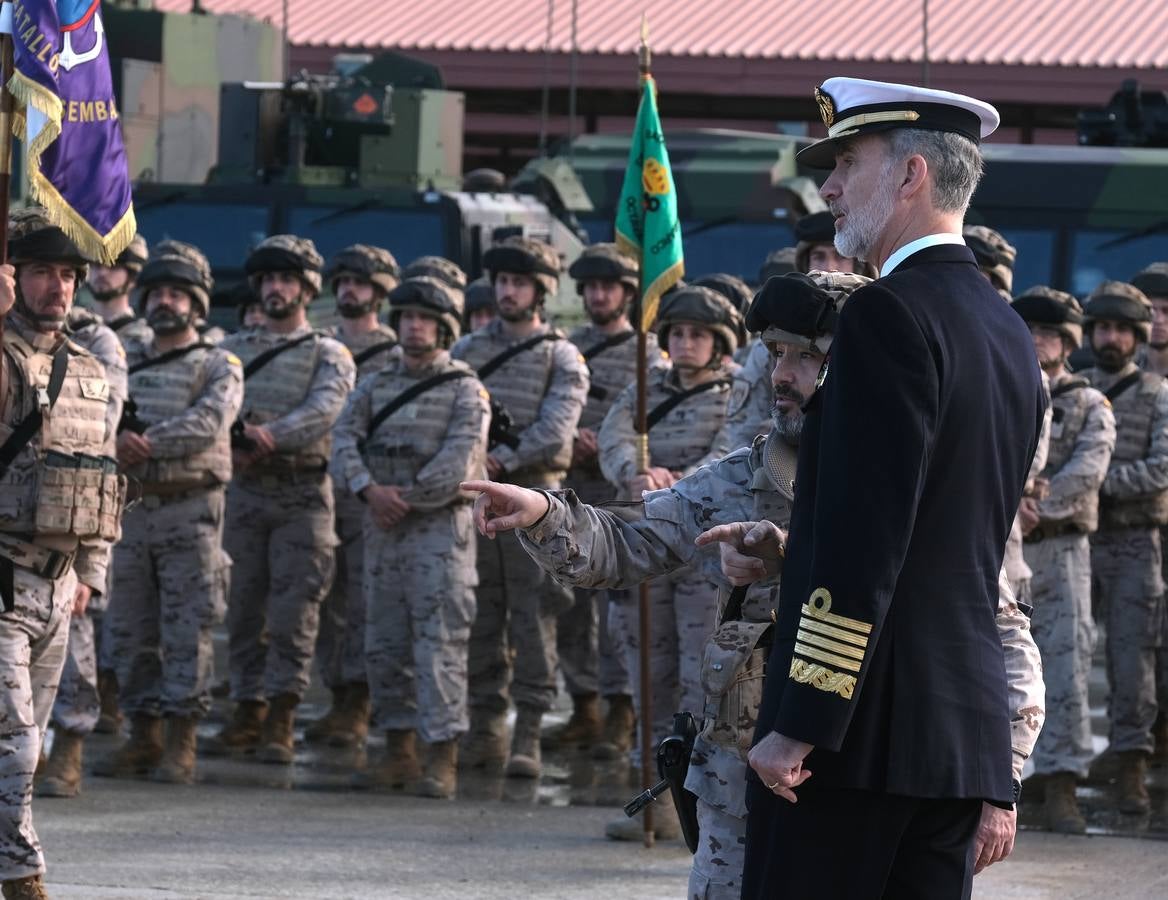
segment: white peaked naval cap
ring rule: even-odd
[[[801,150],[797,157],[800,163],[816,168],[832,168],[838,141],[849,137],[903,127],[957,133],[978,143],[996,130],[1000,122],[998,111],[989,103],[961,94],[909,85],[846,77],[832,77],[815,89],[815,99],[828,134],[826,138]]]

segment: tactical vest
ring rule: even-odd
[[[148,424],[157,424],[185,413],[195,403],[207,383],[207,369],[219,351],[208,348],[193,350],[168,362],[146,368],[129,376],[130,394],[137,406],[137,416]],[[176,483],[203,481],[216,484],[224,484],[231,480],[232,468],[228,420],[213,443],[190,456],[178,458],[152,459],[129,470],[129,474],[145,483]],[[148,356],[140,345],[132,345],[130,365],[144,361]]]
[[[554,351],[558,341],[546,340],[511,358],[486,379],[485,385],[493,400],[504,407],[511,416],[513,431],[517,433],[528,427],[536,418],[541,404],[549,388],[554,367]],[[458,357],[476,370],[513,345],[526,341],[538,334],[553,331],[549,326],[543,325],[529,336],[512,340],[503,334],[496,322],[483,329],[470,334],[460,348]],[[552,461],[551,469],[567,470],[571,457],[571,441],[566,441],[560,457]]]
[[[48,535],[115,540],[120,536],[120,516],[125,494],[125,479],[117,474],[116,462],[106,453],[107,415],[110,393],[101,362],[70,344],[66,376],[54,407],[45,413],[42,428],[15,458],[0,480],[0,531],[25,535]],[[40,334],[28,341],[12,321],[4,334],[3,347],[14,363],[24,386],[22,408],[10,410],[7,421],[0,426],[0,443],[8,439],[14,425],[35,408],[39,393],[48,388],[56,339]]]
[[[1111,467],[1146,458],[1152,443],[1156,398],[1164,379],[1151,373],[1141,373],[1140,380],[1111,400],[1116,423],[1116,445],[1111,457]],[[1119,500],[1103,497],[1100,512],[1100,526],[1102,530],[1138,527],[1148,527],[1168,524],[1168,490],[1129,500]],[[1095,368],[1085,373],[1096,387],[1103,373]]]
[[[346,338],[339,327],[330,330],[331,336],[346,346],[356,359],[367,349],[390,340],[396,340],[396,333],[387,326],[379,323],[373,331],[362,333],[352,338]],[[361,361],[357,368],[357,380],[378,371],[386,365],[394,348],[390,347],[382,350]]]
[[[637,339],[634,335],[619,345],[605,348],[586,361],[591,373],[589,395],[578,426],[598,431],[607,413],[619,395],[636,378]],[[583,355],[610,337],[593,324],[574,330],[569,337]],[[651,333],[647,335],[647,355],[651,361],[658,356],[656,335]]]
[[[708,453],[725,420],[730,386],[718,386],[687,398],[667,413],[649,432],[650,465],[677,471],[682,471],[698,462]],[[650,413],[657,406],[682,390],[672,369],[663,369],[651,374],[647,392],[647,409]],[[726,371],[719,371],[718,377],[729,377]]]
[[[272,358],[263,368],[245,380],[242,420],[249,424],[263,425],[285,416],[305,401],[319,362],[322,336],[318,335]],[[293,468],[314,468],[326,465],[331,451],[331,433],[327,433],[315,442],[293,453],[277,453],[270,459],[274,462]],[[239,356],[244,367],[263,352],[291,337],[273,334],[265,329],[257,329],[234,336],[229,348]]]
[[[456,379],[434,386],[397,410],[366,438],[362,452],[362,456],[376,484],[410,487],[418,473],[440,449],[455,412],[455,403],[459,393],[466,390],[468,379]],[[469,369],[467,365],[445,358],[417,373],[408,372],[400,356],[394,356],[376,377],[370,396],[370,409],[375,414],[403,392],[420,382],[447,371]]]
[[[1084,427],[1092,407],[1090,389],[1087,380],[1075,377],[1074,381],[1081,382],[1082,386],[1060,391],[1070,382],[1065,380],[1052,387],[1052,420],[1047,461],[1042,476],[1048,480],[1052,479],[1072,456],[1076,442]],[[1075,513],[1068,522],[1078,526],[1086,533],[1092,533],[1098,528],[1099,491],[1084,491],[1076,504]]]

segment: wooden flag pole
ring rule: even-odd
[[[652,687],[650,668],[650,596],[648,582],[639,584],[639,680],[641,749],[641,788],[647,791],[656,780],[653,775],[654,765]],[[643,320],[644,282],[644,250],[642,246],[641,273],[641,299],[637,317],[636,407],[637,455],[638,470],[643,472],[649,470],[650,462],[647,416],[647,341],[646,326]],[[650,77],[651,56],[649,47],[647,18],[642,15],[639,56],[639,87]],[[643,845],[648,848],[654,845],[653,806],[650,802],[643,812]]]
[[[14,106],[14,97],[7,87],[14,71],[14,60],[13,37],[10,33],[0,33],[0,265],[8,262],[8,228],[12,162],[12,125]],[[0,363],[0,396],[3,396],[5,366]],[[0,316],[0,341],[3,337],[6,316]]]

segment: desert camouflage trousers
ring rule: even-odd
[[[233,564],[227,616],[231,697],[235,702],[260,700],[288,693],[301,698],[308,684],[319,623],[320,605],[332,582],[336,540],[332,485],[328,476],[279,479],[273,482],[237,476],[228,489],[224,546]]]
[[[33,826],[31,804],[34,775],[66,655],[70,614],[77,583],[73,570],[55,581],[49,581],[20,568],[14,569],[14,611],[0,613],[0,881],[13,880],[45,872],[42,848]]]
[[[366,680],[364,651],[365,637],[365,604],[363,584],[365,538],[364,531],[365,505],[349,492],[337,489],[335,493],[337,544],[335,562],[335,575],[332,586],[321,606],[319,631],[316,646],[317,668],[325,685],[331,689]]]
[[[716,626],[718,587],[689,566],[649,582],[650,618],[649,672],[652,682],[652,708],[650,712],[654,743],[672,733],[673,713],[688,710],[700,719],[705,704],[700,669],[705,642]],[[615,603],[610,614],[615,645],[623,652],[632,680],[634,707],[640,717],[639,588],[627,591],[627,602]]]
[[[736,900],[740,897],[745,854],[746,819],[712,807],[699,797],[697,801],[697,816],[699,828],[698,847],[693,857],[688,888],[688,900]],[[745,782],[740,790],[745,794]]]
[[[222,548],[225,513],[225,491],[221,488],[167,501],[148,497],[123,516],[123,540],[114,549],[113,562],[117,592],[107,614],[107,635],[118,679],[120,705],[130,715],[201,717],[209,711],[213,666],[212,628],[223,620],[231,561]]]
[[[479,582],[476,594],[476,613],[470,639],[469,663],[470,705],[472,712],[491,717],[506,713],[509,697],[515,704],[546,712],[554,700],[555,688],[557,619],[573,602],[572,590],[556,583],[526,554],[513,531],[491,540],[478,536],[477,565]]]
[[[1164,586],[1161,574],[1160,530],[1153,528],[1129,528],[1096,533],[1091,539],[1092,581],[1095,607],[1105,626],[1107,669],[1110,692],[1110,749],[1119,752],[1133,750],[1152,752],[1151,730],[1157,713],[1156,688],[1156,649],[1162,638]],[[1048,715],[1052,704],[1047,701]]]
[[[470,504],[462,503],[444,510],[411,513],[402,523],[386,532],[365,518],[365,660],[372,704],[372,723],[381,730],[416,730],[426,743],[449,741],[467,730],[467,679],[469,640],[475,615],[476,556],[477,545]]]
[[[1046,717],[1032,757],[1036,772],[1043,775],[1069,771],[1085,778],[1093,754],[1088,685],[1096,639],[1096,630],[1091,611],[1091,556],[1089,540],[1086,535],[1066,535],[1024,545],[1026,562],[1033,572],[1030,601],[1033,607],[1031,631],[1041,654],[1046,692]]]
[[[100,705],[97,682],[97,637],[103,615],[87,610],[83,615],[70,617],[66,657],[51,715],[51,723],[55,729],[86,735],[92,732],[100,715]]]

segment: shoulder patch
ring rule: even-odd
[[[232,364],[238,366],[242,366],[242,363],[239,357],[229,351],[226,354],[227,361]]]
[[[734,379],[727,405],[727,416],[733,416],[745,406],[750,392],[750,383],[738,378]]]
[[[577,358],[579,362],[580,363],[586,365],[586,361],[583,355],[584,354],[582,354],[578,352],[577,354]]]
[[[478,389],[478,393],[481,399],[489,401],[490,395],[488,391],[485,388],[481,387]]]

